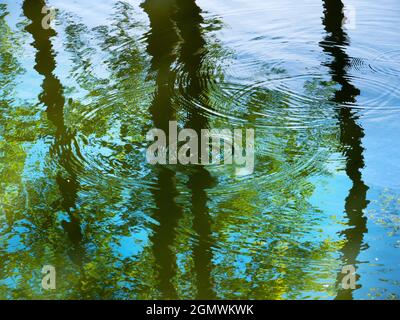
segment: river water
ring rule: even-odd
[[[396,299],[400,297],[400,92],[398,88],[400,77],[400,3],[396,0],[326,0],[284,1],[238,0],[168,0],[122,1],[0,0],[0,299]],[[153,128],[167,129],[169,121],[177,121],[180,128],[203,129],[255,129],[255,171],[243,172],[231,165],[150,165],[146,160],[146,133]],[[42,286],[42,267],[51,265],[56,271],[56,289],[48,290]],[[43,27],[44,6],[56,8],[55,20]],[[345,270],[355,270],[355,287],[348,288]]]

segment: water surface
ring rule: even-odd
[[[400,76],[399,3],[395,0],[370,1],[352,0],[263,1],[257,0],[169,0],[121,1],[1,0],[0,13],[0,299],[398,299],[400,294],[400,180],[400,93],[398,86]],[[177,121],[182,128],[256,129],[254,173],[239,176],[233,165],[151,165],[146,162],[146,133],[153,128],[168,129],[168,121]],[[43,265],[53,265],[57,271],[57,290],[46,291],[41,287]],[[357,269],[356,289],[342,289],[342,267],[350,265]],[[42,27],[42,6],[57,8],[57,17],[48,30]]]

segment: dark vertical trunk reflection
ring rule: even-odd
[[[362,180],[361,170],[364,166],[364,162],[362,142],[364,135],[364,130],[358,123],[359,118],[356,112],[349,107],[344,105],[350,102],[354,102],[357,96],[360,92],[350,81],[346,70],[350,64],[350,60],[344,49],[348,44],[347,34],[343,31],[343,25],[344,15],[343,10],[344,6],[341,0],[324,0],[324,16],[323,23],[328,34],[320,44],[324,51],[333,57],[333,61],[325,64],[330,68],[333,80],[341,85],[341,89],[336,91],[334,100],[337,104],[341,105],[338,114],[340,129],[340,140],[344,148],[344,154],[346,158],[346,173],[353,183],[345,202],[345,209],[348,220],[349,228],[343,232],[346,242],[342,249],[343,261],[344,265],[356,265],[357,261],[357,257],[361,251],[364,233],[367,232],[366,222],[363,212],[368,203],[366,199],[368,188]],[[346,290],[342,289],[341,283],[343,276],[340,272],[337,280],[338,292],[336,299],[353,299],[353,289]]]
[[[79,218],[72,212],[76,205],[77,195],[79,184],[76,174],[76,169],[72,163],[74,138],[72,134],[68,132],[64,120],[64,107],[65,101],[63,93],[63,88],[58,78],[53,74],[56,67],[55,55],[52,48],[51,37],[56,35],[55,31],[50,28],[45,30],[42,26],[42,19],[44,16],[41,12],[43,7],[46,5],[44,1],[38,0],[25,0],[23,4],[23,10],[24,14],[32,23],[25,28],[33,38],[33,45],[36,50],[36,61],[35,70],[44,77],[42,88],[42,92],[39,97],[39,101],[47,107],[46,112],[49,120],[56,128],[51,154],[56,157],[58,163],[66,173],[58,172],[56,180],[62,197],[61,204],[62,208],[69,214],[70,221],[63,221],[62,225],[73,245],[70,256],[75,263],[80,264],[83,251],[81,244],[82,236]]]
[[[163,130],[168,135],[168,123],[176,118],[175,113],[171,102],[173,85],[175,80],[175,73],[172,69],[175,58],[174,50],[179,39],[172,17],[175,12],[174,0],[147,0],[142,5],[150,20],[150,31],[147,39],[148,43],[147,50],[152,59],[151,67],[156,83],[156,92],[150,110],[155,127]],[[155,263],[158,273],[158,284],[163,299],[177,299],[177,293],[172,281],[177,269],[174,253],[172,248],[175,238],[177,225],[183,214],[182,208],[176,204],[175,199],[178,194],[175,183],[175,172],[161,165],[156,167],[157,173],[157,183],[152,192],[154,197],[157,208],[154,213],[154,217],[160,224],[153,229],[154,233],[151,239],[155,259]]]
[[[175,110],[171,104],[172,92],[177,75],[173,68],[173,63],[178,62],[182,72],[187,78],[184,90],[194,100],[207,90],[201,84],[200,72],[205,42],[202,35],[201,28],[202,18],[200,14],[201,10],[193,0],[185,1],[169,1],[147,0],[142,5],[150,20],[150,28],[147,51],[152,57],[152,70],[155,74],[157,89],[152,105],[150,109],[155,127],[162,129],[168,134],[168,122],[176,119]],[[176,234],[176,229],[179,219],[183,216],[182,208],[177,205],[174,199],[178,194],[175,184],[175,172],[161,166],[157,168],[158,174],[158,184],[153,192],[157,207],[155,217],[159,224],[155,229],[152,239],[155,258],[158,271],[160,290],[164,298],[177,298],[177,293],[172,283],[172,279],[176,272],[176,259],[172,247]],[[196,276],[197,298],[202,299],[210,299],[215,297],[212,287],[211,274],[212,263],[211,240],[211,224],[207,202],[208,198],[205,189],[211,186],[214,182],[208,171],[203,166],[194,166],[190,170],[188,185],[192,195],[192,213],[194,217],[194,230],[198,237],[193,250],[193,257]],[[187,127],[196,130],[200,135],[200,129],[208,127],[207,117],[201,115],[197,109],[189,108]]]
[[[212,299],[216,297],[214,292],[211,273],[212,267],[212,243],[211,221],[207,204],[208,196],[205,189],[214,186],[215,182],[208,171],[202,166],[195,166],[192,170],[189,179],[188,186],[192,194],[192,213],[194,216],[194,230],[198,237],[198,239],[193,250],[194,267],[197,278],[196,284],[197,290],[197,299]],[[206,94],[208,75],[201,74],[202,61],[206,52],[205,45],[206,43],[202,34],[201,24],[203,20],[200,9],[196,4],[194,0],[177,0],[178,12],[177,10],[176,20],[182,39],[182,45],[180,53],[180,61],[187,76],[187,93],[191,99],[196,100],[202,95]],[[197,108],[190,108],[186,127],[193,129],[198,133],[199,140],[197,145],[200,145],[200,137],[201,129],[209,128],[208,119]]]

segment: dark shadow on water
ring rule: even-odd
[[[332,56],[333,60],[325,65],[330,69],[332,75],[332,79],[342,87],[336,91],[334,101],[341,107],[338,111],[338,122],[340,126],[340,141],[344,149],[344,155],[346,159],[346,173],[353,183],[345,202],[345,210],[348,221],[348,228],[342,233],[345,239],[345,244],[341,250],[343,262],[343,265],[357,265],[357,258],[362,249],[364,235],[367,231],[367,220],[363,212],[366,208],[368,204],[367,197],[367,192],[368,188],[362,179],[361,171],[365,166],[363,154],[362,138],[364,137],[364,131],[358,121],[359,119],[358,113],[346,104],[355,102],[357,97],[360,93],[359,89],[352,84],[346,71],[350,65],[350,59],[344,48],[350,44],[346,33],[343,29],[343,22],[345,17],[343,11],[344,6],[341,0],[324,0],[324,15],[323,22],[327,35],[320,45],[326,53]],[[342,288],[342,281],[344,274],[339,273],[337,281],[338,291],[336,299],[343,300],[348,300],[353,299],[353,290],[350,289],[346,290]]]
[[[215,186],[216,181],[204,167],[199,165],[192,168],[192,172],[189,176],[188,187],[191,191],[192,212],[194,219],[193,223],[195,233],[198,237],[197,241],[193,250],[194,269],[196,274],[197,299],[215,299],[216,296],[213,290],[212,271],[212,252],[213,240],[211,226],[212,223],[209,210],[207,205],[208,197],[206,189]],[[187,76],[187,92],[190,98],[196,100],[201,96],[206,94],[207,87],[205,87],[203,79],[200,75],[202,66],[203,57],[206,53],[205,47],[206,43],[202,33],[201,25],[204,21],[201,15],[201,10],[193,0],[177,0],[178,10],[176,16],[176,22],[182,38],[182,43],[179,60],[183,67],[183,71]],[[185,127],[195,130],[199,136],[198,145],[200,145],[200,136],[201,130],[209,127],[208,119],[198,109],[192,108],[189,111],[188,120]],[[210,78],[207,74],[206,79]]]
[[[168,126],[169,122],[177,118],[171,102],[172,96],[171,91],[176,75],[172,69],[175,58],[174,50],[179,38],[172,19],[175,10],[174,1],[168,1],[147,0],[142,5],[150,20],[150,30],[147,40],[147,50],[151,58],[151,69],[156,85],[156,90],[150,110],[154,126],[169,134]],[[150,240],[153,245],[153,250],[155,261],[155,267],[158,273],[157,278],[158,287],[162,299],[174,299],[178,298],[176,289],[172,282],[177,269],[173,248],[178,223],[183,215],[183,209],[174,201],[178,194],[175,183],[176,176],[175,172],[161,165],[157,165],[155,169],[157,177],[157,183],[152,191],[156,207],[153,218],[159,223],[153,229],[153,235]]]
[[[202,64],[202,54],[205,50],[205,42],[200,25],[203,21],[200,9],[193,0],[185,1],[178,0],[170,1],[147,0],[142,5],[150,20],[150,30],[148,34],[147,50],[151,58],[151,70],[154,74],[157,89],[150,109],[154,126],[164,130],[168,135],[168,122],[176,119],[176,112],[172,103],[174,84],[178,77],[185,76],[187,80],[186,89],[191,99],[195,99],[206,92],[199,75]],[[160,224],[154,228],[154,234],[151,239],[158,275],[159,288],[163,298],[168,299],[178,298],[177,290],[172,283],[177,270],[175,253],[172,247],[176,238],[178,222],[183,217],[183,209],[176,203],[175,199],[179,194],[176,187],[176,173],[171,169],[161,166],[157,166],[157,183],[153,193],[157,208],[154,213],[154,217]],[[193,249],[194,269],[196,276],[197,299],[210,299],[215,298],[211,274],[212,266],[212,250],[211,221],[207,204],[208,199],[206,188],[213,186],[215,182],[208,171],[203,166],[194,166],[189,168],[188,181],[187,186],[191,192],[191,212],[193,216],[193,228],[197,237]],[[191,108],[188,113],[186,127],[193,129],[200,133],[201,129],[208,127],[208,120],[195,109]],[[174,66],[175,62],[179,65],[182,73],[178,74]],[[177,106],[181,108],[188,106]]]
[[[73,164],[73,147],[77,147],[74,141],[74,136],[68,129],[65,124],[64,117],[64,110],[65,100],[63,92],[64,90],[60,81],[54,74],[56,66],[56,62],[51,40],[56,34],[54,30],[50,28],[46,29],[42,28],[42,20],[44,16],[41,9],[46,5],[45,1],[37,0],[25,0],[23,3],[23,14],[32,22],[26,27],[26,31],[32,35],[33,41],[32,45],[36,49],[35,66],[35,70],[44,77],[42,85],[42,91],[39,96],[39,100],[46,108],[47,118],[55,126],[54,140],[50,154],[60,168],[57,173],[56,181],[62,198],[60,204],[53,204],[56,208],[60,205],[63,210],[69,215],[69,221],[62,221],[62,226],[71,242],[72,246],[69,254],[71,258],[76,264],[81,265],[84,252],[82,245],[82,236],[80,220],[74,211],[76,207],[77,195],[79,187],[76,164]]]

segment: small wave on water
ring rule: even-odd
[[[374,72],[380,73],[384,76],[391,76],[398,79],[400,78],[400,50],[392,50],[383,53],[378,56],[371,62],[370,67]]]
[[[144,32],[138,44],[117,35],[122,29],[122,24],[106,29],[101,25],[90,31],[69,15],[66,39],[73,40],[66,45],[76,63],[74,77],[79,85],[90,92],[85,99],[80,99],[84,110],[77,115],[78,123],[73,124],[78,133],[76,138],[82,166],[89,174],[83,175],[89,184],[108,177],[128,185],[154,186],[150,166],[145,163],[146,142],[143,127],[150,128],[151,124],[147,109],[162,89],[163,99],[181,120],[182,126],[191,113],[196,112],[199,119],[207,119],[207,127],[220,128],[230,128],[253,127],[256,131],[256,169],[254,174],[244,178],[235,177],[234,170],[225,166],[209,167],[222,181],[214,191],[221,193],[232,185],[232,192],[247,188],[249,183],[262,184],[275,182],[285,176],[314,170],[320,157],[329,147],[323,144],[329,130],[335,128],[335,104],[329,100],[336,85],[325,76],[312,70],[305,70],[304,74],[291,75],[285,68],[284,61],[278,59],[260,67],[260,58],[256,57],[262,41],[268,40],[261,35],[269,32],[263,29],[260,37],[254,38],[254,47],[247,45],[243,38],[237,44],[230,42],[232,49],[223,50],[213,33],[207,40],[211,43],[202,48],[184,48],[185,44],[176,40],[182,54],[191,49],[198,58],[186,58],[172,51],[170,70],[163,75],[150,64],[142,50],[150,47],[154,33]],[[109,75],[105,78],[89,65],[101,53]],[[294,61],[307,57],[311,41],[302,42],[296,35],[300,45],[304,45],[304,51],[300,50]],[[134,34],[134,23],[124,20],[124,31]],[[153,63],[159,58],[159,63],[169,63],[169,56],[152,56]],[[130,58],[142,61],[148,67],[127,64]],[[256,8],[247,10],[246,15],[262,15],[262,10]],[[278,49],[291,41],[277,38],[275,42]],[[305,25],[289,34],[307,34]],[[159,75],[167,78],[162,87],[156,88]],[[283,158],[280,154],[284,145],[292,160]],[[101,135],[99,128],[111,126],[108,135]],[[206,21],[217,18],[206,15]],[[139,117],[144,120],[140,124],[135,121]],[[91,127],[96,131],[84,134]],[[130,72],[133,77],[127,77],[126,72]],[[227,60],[220,55],[227,54]],[[105,114],[109,120],[104,122]],[[188,69],[189,61],[192,69]]]

